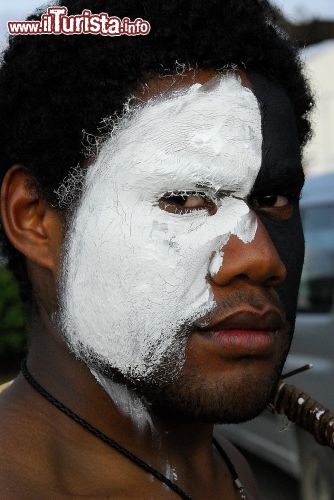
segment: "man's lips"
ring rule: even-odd
[[[226,354],[234,356],[257,355],[264,355],[272,353],[277,333],[285,327],[286,323],[281,313],[276,309],[269,309],[261,313],[254,311],[239,311],[229,315],[223,319],[203,328],[199,327],[196,329],[206,340],[223,348]]]
[[[198,329],[202,331],[217,331],[237,329],[238,330],[251,330],[274,331],[281,329],[285,322],[282,314],[277,308],[271,308],[261,312],[254,310],[238,310],[222,318],[215,320],[206,326],[202,327],[198,324]]]

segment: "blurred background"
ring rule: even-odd
[[[334,392],[332,388],[334,375],[334,151],[334,0],[272,0],[272,4],[278,9],[279,24],[299,45],[305,65],[305,70],[316,98],[316,107],[313,117],[314,135],[305,152],[304,163],[307,180],[302,200],[302,212],[306,242],[306,256],[299,301],[299,310],[294,341],[286,366],[285,372],[310,362],[315,366],[311,371],[297,377],[292,382],[310,393],[329,408],[334,409]],[[218,429],[233,440],[246,454],[258,480],[261,497],[266,500],[334,500],[334,452],[318,445],[303,432],[279,417],[264,413],[252,422],[236,426],[223,426]],[[0,384],[9,380],[18,372],[21,360],[25,352],[25,320],[16,285],[0,253]],[[14,2],[2,2],[0,6],[0,51],[5,48],[7,41],[7,20],[22,20],[43,2],[39,0],[18,0]]]

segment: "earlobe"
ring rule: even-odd
[[[49,206],[33,187],[34,183],[34,179],[26,168],[21,165],[14,165],[7,172],[2,183],[1,194],[1,214],[2,224],[8,238],[14,247],[30,261],[55,273],[57,266],[58,257],[57,247],[58,237],[60,237],[61,229],[61,225],[60,218],[56,216],[56,211]]]

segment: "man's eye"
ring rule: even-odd
[[[271,207],[280,208],[288,206],[290,203],[289,199],[285,196],[279,195],[269,195],[265,196],[257,197],[255,201],[256,201],[258,206],[261,207]]]
[[[293,206],[290,200],[287,196],[279,195],[266,195],[264,196],[260,196],[254,197],[251,201],[251,206],[256,210],[266,213],[276,219],[283,220],[289,219],[292,216]]]
[[[215,202],[208,197],[205,193],[193,192],[178,192],[176,193],[166,193],[159,201],[159,206],[161,209],[170,213],[179,214],[181,215],[189,213],[200,210],[205,210],[211,215],[215,214],[217,210],[217,206]]]

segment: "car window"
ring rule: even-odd
[[[333,301],[334,285],[334,205],[329,205],[325,206],[317,206],[305,208],[302,211],[303,224],[305,237],[305,260],[299,296],[298,307],[298,311],[309,312],[327,312],[331,310]]]

